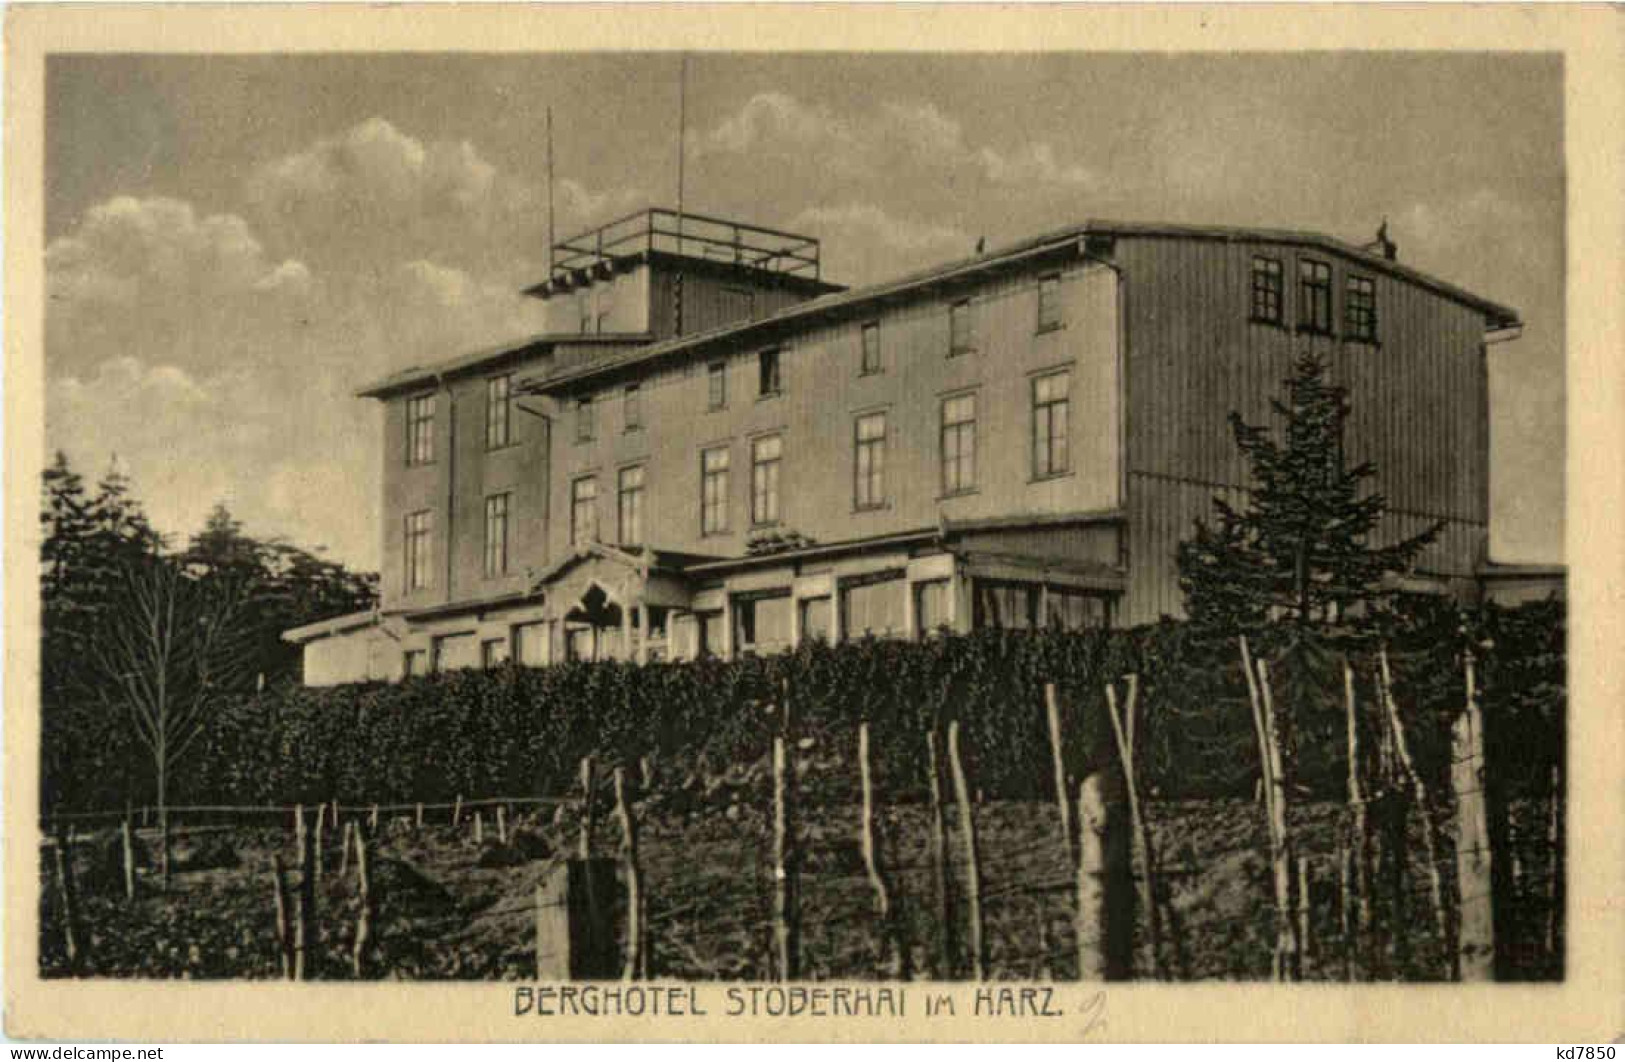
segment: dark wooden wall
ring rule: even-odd
[[[1414,533],[1438,518],[1450,521],[1438,544],[1425,555],[1419,567],[1466,590],[1486,548],[1488,514],[1488,402],[1483,313],[1353,259],[1290,245],[1183,238],[1119,237],[1112,253],[1125,278],[1130,587],[1121,622],[1138,623],[1181,612],[1174,550],[1197,516],[1209,515],[1216,493],[1239,503],[1248,473],[1225,419],[1235,409],[1250,423],[1273,422],[1268,400],[1281,396],[1296,353],[1308,349],[1330,358],[1334,378],[1349,387],[1353,407],[1347,444],[1349,461],[1373,460],[1391,515],[1384,532],[1394,537]],[[1333,268],[1333,338],[1297,333],[1296,262],[1301,255],[1325,261]],[[1250,269],[1255,253],[1281,260],[1285,281],[1285,328],[1250,322]],[[1341,340],[1344,287],[1350,272],[1377,281],[1378,344]]]

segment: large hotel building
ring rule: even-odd
[[[773,652],[812,638],[921,637],[938,628],[1134,625],[1181,613],[1174,549],[1218,494],[1239,498],[1248,476],[1225,421],[1231,411],[1261,423],[1300,351],[1322,354],[1352,399],[1347,458],[1374,461],[1395,538],[1444,520],[1444,531],[1419,562],[1411,584],[1470,599],[1485,576],[1489,505],[1487,344],[1517,333],[1517,313],[1399,263],[1386,239],[1364,248],[1310,232],[1090,221],[873,286],[848,290],[821,278],[819,242],[807,237],[656,208],[558,244],[549,276],[526,293],[546,301],[546,331],[526,341],[395,374],[359,392],[384,406],[382,602],[377,610],[295,629],[309,684],[397,678],[436,669],[610,658],[649,661]]]

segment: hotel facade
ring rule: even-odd
[[[574,659],[675,660],[781,651],[808,639],[919,638],[939,629],[1130,626],[1181,613],[1174,550],[1218,494],[1240,502],[1248,472],[1229,434],[1228,413],[1261,423],[1300,351],[1319,353],[1351,395],[1346,457],[1375,462],[1391,538],[1445,523],[1408,582],[1470,600],[1487,570],[1489,489],[1487,345],[1518,331],[1517,313],[1401,264],[1386,239],[1365,248],[1309,232],[1090,221],[875,286],[847,290],[823,280],[816,239],[657,208],[558,244],[549,277],[526,293],[545,300],[546,330],[531,340],[392,375],[359,393],[384,405],[382,599],[377,610],[303,626],[284,637],[303,646],[306,683],[320,685],[514,661],[533,666]]]

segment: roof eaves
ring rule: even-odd
[[[512,358],[544,352],[560,345],[636,344],[649,342],[652,337],[649,332],[632,333],[542,333],[521,341],[511,342],[451,358],[436,363],[408,367],[366,385],[354,392],[355,397],[382,397],[442,377],[471,373]]]
[[[825,314],[855,310],[871,303],[906,295],[925,287],[1004,267],[1041,255],[1076,247],[1083,230],[1073,227],[1030,239],[994,252],[949,263],[879,284],[848,290],[797,303],[761,319],[719,326],[707,331],[670,339],[620,358],[604,360],[560,373],[521,381],[516,388],[517,392],[537,394],[562,389],[583,381],[723,341],[742,339]]]

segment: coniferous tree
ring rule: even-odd
[[[1351,411],[1346,390],[1328,380],[1325,363],[1309,352],[1296,359],[1292,376],[1283,382],[1285,398],[1271,401],[1280,429],[1248,424],[1234,411],[1228,418],[1235,441],[1248,463],[1252,481],[1242,507],[1215,497],[1216,522],[1197,520],[1191,537],[1180,544],[1177,558],[1187,611],[1196,630],[1234,646],[1236,635],[1249,634],[1255,654],[1274,657],[1282,736],[1289,775],[1318,775],[1335,764],[1303,761],[1306,756],[1330,757],[1336,742],[1330,739],[1341,718],[1341,669],[1333,651],[1368,633],[1349,621],[1356,612],[1371,618],[1390,595],[1387,578],[1409,571],[1444,526],[1442,521],[1413,536],[1379,546],[1387,500],[1371,488],[1377,469],[1368,461],[1349,467],[1344,458],[1345,427]]]
[[[1235,441],[1249,464],[1252,480],[1246,505],[1239,508],[1215,497],[1216,523],[1197,520],[1192,537],[1179,545],[1178,563],[1189,616],[1198,624],[1228,632],[1255,630],[1271,618],[1289,618],[1300,626],[1340,621],[1352,606],[1380,597],[1386,576],[1406,572],[1444,526],[1442,521],[1413,536],[1384,545],[1374,545],[1387,507],[1383,494],[1368,490],[1377,470],[1369,461],[1348,468],[1344,460],[1344,432],[1350,409],[1346,389],[1329,382],[1321,359],[1307,353],[1298,357],[1292,376],[1285,381],[1286,401],[1272,400],[1272,408],[1282,423],[1278,439],[1267,427],[1249,425],[1235,412],[1229,418]]]

